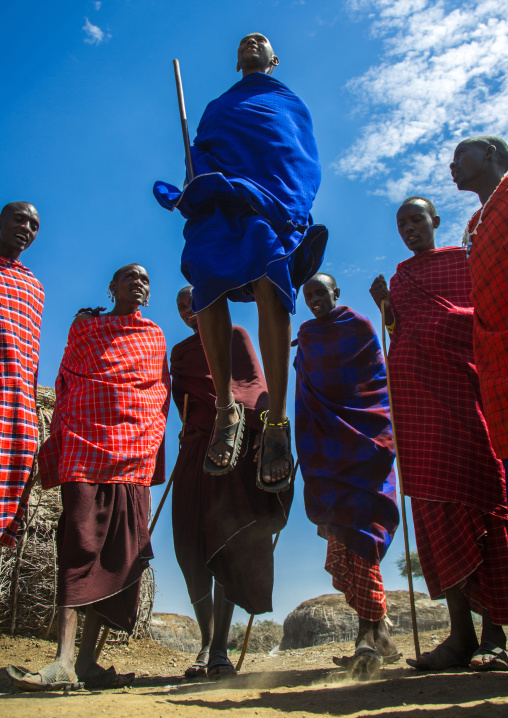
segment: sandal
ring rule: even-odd
[[[216,429],[217,420],[216,416],[212,432],[203,464],[203,471],[211,475],[222,475],[231,472],[236,466],[240,454],[245,424],[244,404],[240,403],[235,403],[235,407],[239,416],[239,421],[222,429]],[[231,455],[229,463],[225,466],[220,466],[216,464],[209,458],[208,453],[212,445],[217,443],[221,440],[227,447],[231,449]]]
[[[346,670],[350,670],[355,662],[356,655],[351,656],[332,657],[333,663],[338,666]],[[383,665],[392,664],[398,662],[402,658],[403,654],[396,650],[391,654],[386,656],[379,654],[380,659]]]
[[[227,653],[220,651],[213,651],[210,655],[210,659],[208,664],[207,675],[208,678],[213,678],[219,680],[232,677],[237,676],[237,672],[227,655]]]
[[[443,642],[430,652],[425,652],[416,659],[406,659],[406,663],[414,669],[422,671],[443,671],[454,668],[464,668],[468,667],[472,656],[465,656],[450,645]]]
[[[473,655],[469,667],[476,671],[508,671],[508,655],[507,651],[487,641],[482,641],[479,647]]]
[[[351,679],[358,681],[368,681],[377,679],[380,674],[380,670],[382,663],[381,655],[378,649],[362,644],[355,649],[355,659],[351,669]]]
[[[77,690],[83,688],[83,683],[79,681],[75,674],[71,675],[58,663],[55,662],[43,668],[34,674],[11,665],[7,666],[6,673],[14,686],[23,691],[36,692],[66,690],[64,691]],[[41,676],[41,681],[35,682],[29,678],[35,676]]]
[[[257,469],[256,487],[268,492],[276,493],[288,491],[294,478],[294,462],[291,450],[291,436],[289,419],[287,423],[282,427],[285,431],[285,441],[281,444],[270,437],[266,435],[266,423],[263,427]],[[279,458],[285,459],[289,464],[288,473],[282,479],[272,482],[263,481],[262,476],[262,470],[264,466]]]
[[[208,649],[204,650],[201,650],[193,664],[188,668],[184,671],[184,677],[190,679],[204,677],[207,675],[208,660],[205,661],[201,659],[201,656],[205,656],[209,657],[209,650]]]
[[[84,687],[89,690],[98,689],[117,689],[132,685],[135,678],[135,673],[121,674],[117,673],[113,666],[107,669],[97,665],[89,668],[84,675],[78,677],[84,682]]]

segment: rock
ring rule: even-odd
[[[352,641],[357,637],[358,619],[356,612],[345,601],[344,595],[338,593],[324,595],[303,602],[286,617],[283,627],[284,631],[279,650],[285,650],[320,645],[328,643]],[[449,615],[445,604],[439,601],[431,601],[427,595],[422,593],[415,593],[415,603],[418,627],[422,631],[442,629],[449,626]],[[411,613],[408,591],[387,591],[387,613],[392,625],[390,631],[392,635],[412,632]]]
[[[198,653],[201,647],[201,636],[198,624],[195,620],[187,616],[183,616],[176,614],[153,613],[151,625],[151,635],[154,640],[171,649],[191,653]]]

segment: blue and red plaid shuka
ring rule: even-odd
[[[314,319],[303,323],[294,344],[298,346],[296,361],[295,442],[305,485],[304,494],[307,517],[319,527],[319,533],[326,538],[326,527],[352,552],[373,564],[379,564],[391,542],[399,521],[395,488],[394,455],[385,365],[378,340],[370,321],[347,307],[337,307],[323,320]]]

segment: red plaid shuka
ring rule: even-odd
[[[508,625],[508,535],[506,521],[473,507],[469,507],[462,504],[412,499],[412,508],[417,546],[422,569],[431,599],[445,599],[445,591],[457,585],[468,598],[471,609],[481,614],[483,609],[487,609],[494,624]]]
[[[485,413],[493,446],[499,458],[508,459],[508,177],[505,177],[484,209],[482,221],[473,237],[469,260],[473,289],[471,296],[475,312],[474,341],[475,355]],[[481,209],[469,221],[468,230],[473,232],[478,223]]]
[[[159,327],[136,311],[133,315],[91,317],[71,327],[56,383],[56,401],[50,436],[39,452],[39,469],[43,487],[48,488],[71,481],[94,483],[132,483],[146,486],[164,481],[163,439],[170,398],[170,380],[167,364],[165,339]]]
[[[334,588],[344,593],[346,601],[358,614],[360,618],[369,621],[379,621],[386,615],[386,597],[379,565],[370,563],[348,549],[329,530],[327,553],[325,568],[332,576]]]
[[[37,446],[38,425],[36,411],[36,380],[39,356],[39,336],[44,297],[43,287],[21,262],[0,257],[0,373],[1,379],[0,402],[1,410],[0,415],[0,546],[13,546],[26,506],[19,501],[30,473]]]
[[[393,402],[393,416],[399,449],[404,491],[409,496],[432,501],[459,503],[474,507],[503,519],[508,519],[505,478],[502,465],[494,455],[482,410],[479,383],[473,356],[473,311],[470,298],[471,286],[465,251],[457,246],[427,251],[402,262],[390,283],[391,301],[396,321],[389,352],[389,363]]]

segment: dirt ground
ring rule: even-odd
[[[168,649],[149,640],[132,642],[129,646],[107,647],[100,662],[107,667],[113,663],[119,672],[135,671],[137,676],[133,687],[119,690],[29,694],[17,692],[8,681],[4,668],[10,663],[35,671],[54,658],[54,643],[41,640],[0,635],[0,697],[2,701],[2,715],[13,717],[53,718],[65,714],[86,718],[107,714],[111,718],[139,715],[188,718],[216,718],[222,712],[229,711],[229,718],[290,716],[294,718],[309,718],[313,716],[381,717],[394,716],[417,718],[508,718],[508,672],[475,673],[452,670],[438,674],[418,674],[405,665],[405,658],[415,656],[411,635],[396,636],[397,645],[404,655],[400,663],[383,668],[380,680],[364,683],[354,683],[331,662],[332,655],[351,655],[353,643],[331,644],[318,647],[280,652],[273,656],[266,654],[248,654],[239,677],[218,682],[185,683],[181,676],[193,656]],[[445,637],[446,632],[420,634],[421,650],[429,650]],[[232,654],[233,664],[238,658]]]

